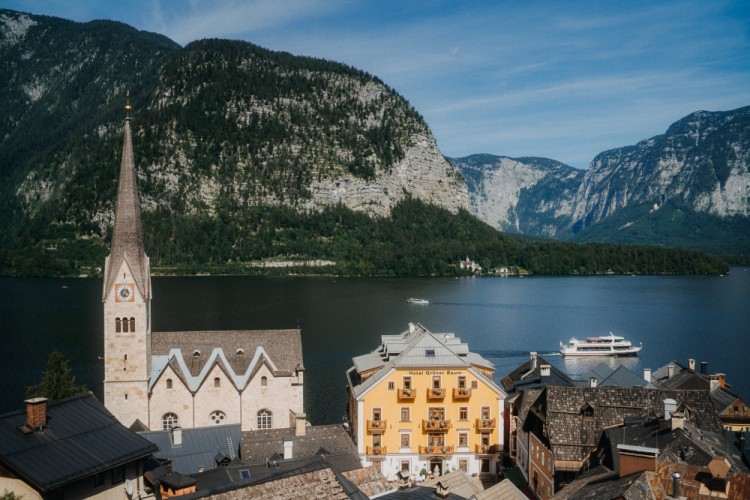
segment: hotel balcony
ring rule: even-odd
[[[422,425],[423,431],[428,432],[447,432],[451,426],[451,420],[430,420],[422,419]]]
[[[376,447],[367,446],[366,451],[367,455],[371,455],[375,456],[382,455],[386,455],[388,449],[384,446]]]
[[[367,420],[367,430],[371,432],[381,432],[385,431],[386,427],[386,420]]]
[[[441,446],[419,446],[419,454],[451,454],[455,452],[454,446],[450,445],[445,445]]]
[[[466,400],[470,399],[471,395],[471,389],[467,388],[453,388],[453,399],[458,400]]]
[[[499,449],[497,445],[486,445],[476,444],[475,447],[475,453],[478,454],[490,454],[498,452]]]
[[[493,431],[496,427],[496,418],[490,419],[476,419],[476,424],[475,426],[478,431]]]
[[[430,400],[440,400],[445,398],[446,394],[446,389],[444,388],[437,389],[435,388],[430,388],[432,389],[427,389],[427,399]]]
[[[416,390],[414,389],[398,389],[397,394],[398,392],[398,399],[401,400],[414,400],[416,395]]]

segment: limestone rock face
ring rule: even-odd
[[[313,182],[310,189],[312,198],[306,203],[306,208],[319,208],[340,203],[356,211],[360,211],[379,216],[387,216],[395,205],[408,195],[444,208],[454,213],[461,209],[468,209],[468,189],[460,175],[441,154],[433,137],[426,134],[418,134],[413,136],[404,158],[387,172],[380,170],[374,180],[367,180],[349,175]]]

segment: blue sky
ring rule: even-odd
[[[137,28],[161,33],[184,45],[193,40],[212,37],[246,40],[268,48],[343,62],[376,75],[409,100],[427,120],[444,155],[458,157],[480,152],[509,156],[544,156],[584,169],[598,152],[630,144],[664,132],[671,123],[696,110],[727,110],[750,105],[750,2],[743,0],[628,1],[624,2],[595,1],[331,0],[129,0],[118,2],[98,0],[0,0],[1,7],[76,20],[115,19]]]

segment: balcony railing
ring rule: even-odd
[[[388,452],[385,446],[378,446],[374,447],[368,446],[366,448],[367,455],[384,455]]]
[[[431,389],[427,389],[427,398],[430,400],[444,399],[446,395],[446,389],[444,388],[429,388]]]
[[[497,445],[486,445],[476,444],[475,447],[475,453],[480,454],[490,454],[495,453],[499,450]]]
[[[441,446],[419,446],[419,454],[450,454],[454,453],[454,446],[450,445],[445,445]]]
[[[422,419],[422,425],[423,431],[430,432],[447,432],[451,425],[451,420],[432,420]]]
[[[462,400],[466,400],[470,398],[471,394],[471,389],[467,388],[453,388],[453,399]]]
[[[386,428],[386,420],[367,420],[367,430],[372,432],[373,431],[384,431]]]
[[[398,389],[398,399],[403,400],[413,400],[415,399],[416,391],[413,389]]]
[[[490,419],[476,419],[476,429],[480,431],[490,430],[494,430],[496,427],[496,418]]]

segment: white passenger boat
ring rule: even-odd
[[[579,340],[575,338],[571,338],[567,344],[560,343],[560,353],[564,356],[635,356],[642,348],[642,344],[636,347],[629,341],[620,336],[616,336],[611,331],[608,336],[592,337],[588,337],[584,340]]]
[[[429,304],[429,301],[425,299],[419,298],[410,298],[406,301],[413,304],[417,304],[424,305]]]

